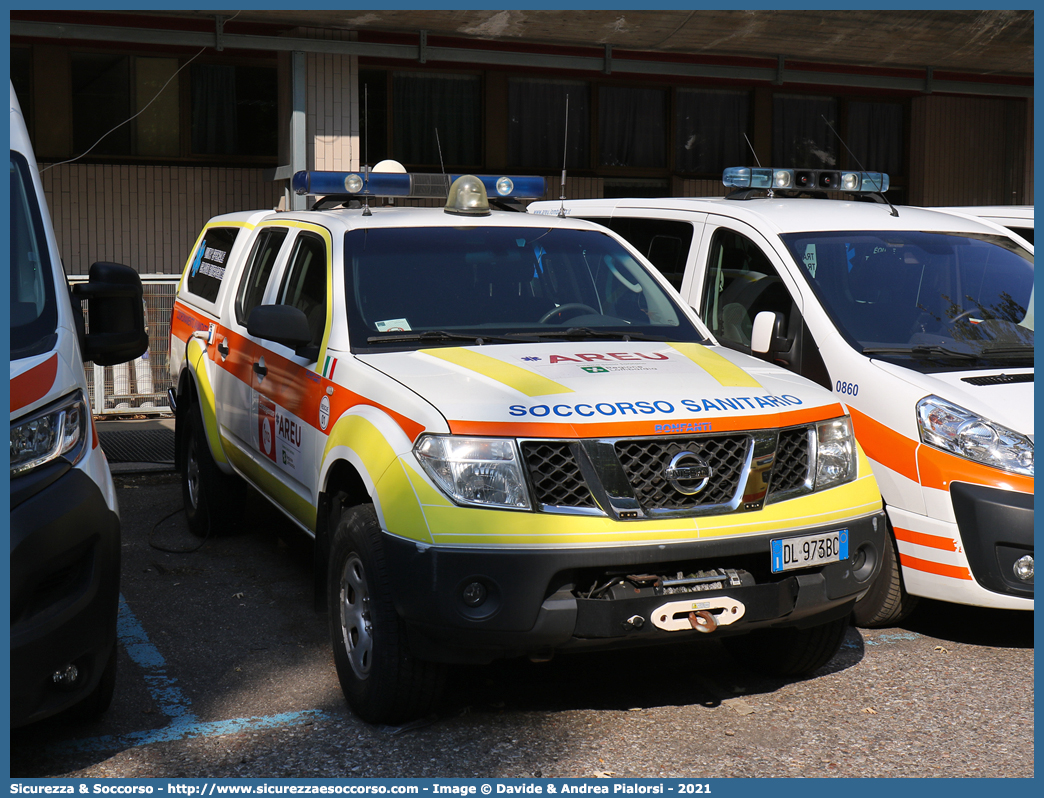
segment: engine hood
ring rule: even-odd
[[[840,415],[844,410],[828,391],[783,370],[725,348],[688,343],[630,342],[611,341],[534,343],[424,349],[419,351],[360,355],[359,359],[399,382],[430,402],[446,419],[451,431],[462,434],[588,436],[620,434],[674,434],[782,426]]]
[[[921,373],[882,361],[873,361],[879,369],[916,387],[926,396],[934,395],[1017,432],[1034,437],[1034,389],[1032,368],[976,370],[938,373]]]

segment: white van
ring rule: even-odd
[[[11,90],[10,257],[10,329],[11,469],[10,473],[11,725],[17,728],[75,706],[86,715],[102,712],[112,699],[116,669],[116,633],[120,564],[120,529],[114,485],[90,413],[84,360],[104,366],[136,358],[146,347],[140,278],[132,268],[110,263],[93,264],[89,281],[70,296],[25,123],[12,85]],[[80,298],[87,299],[91,333],[87,334]]]
[[[776,362],[831,389],[850,411],[858,439],[873,465],[891,523],[892,545],[876,585],[856,604],[855,619],[864,627],[895,623],[919,596],[988,608],[1033,609],[1033,246],[1001,227],[963,215],[873,202],[875,186],[887,188],[887,174],[737,167],[726,170],[722,182],[737,190],[725,198],[601,199],[564,202],[566,215],[599,222],[625,237],[676,285],[723,345]],[[563,203],[547,201],[530,204],[528,212],[557,215]],[[827,193],[850,187],[849,200],[826,199]]]
[[[970,206],[938,207],[930,209],[960,214],[989,221],[1007,228],[1023,238],[1030,244],[1034,244],[1034,206],[1016,206]]]

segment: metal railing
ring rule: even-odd
[[[150,415],[171,413],[166,391],[170,385],[168,359],[171,316],[180,275],[141,275],[149,342],[149,346],[144,355],[129,363],[106,367],[87,362],[85,366],[92,410],[94,415]],[[87,275],[77,275],[68,277],[70,284],[87,282]]]

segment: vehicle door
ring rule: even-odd
[[[289,254],[282,269],[272,272],[264,303],[288,305],[301,309],[307,319],[311,337],[307,345],[293,348],[285,344],[252,336],[253,350],[250,438],[260,469],[259,479],[266,493],[276,499],[290,515],[310,529],[314,528],[316,494],[321,452],[318,420],[322,389],[317,361],[327,335],[330,298],[332,241],[329,231],[316,225],[295,223],[285,244]]]
[[[724,345],[749,354],[754,319],[762,310],[782,314],[782,329],[787,342],[786,348],[771,354],[772,361],[830,389],[832,384],[818,347],[803,314],[803,302],[797,278],[778,254],[754,228],[737,220],[710,214],[700,250],[694,259],[691,280],[687,276],[685,296],[720,342]]]
[[[272,273],[276,266],[286,260],[289,247],[284,246],[289,233],[288,226],[262,225],[256,230],[249,254],[234,295],[224,316],[224,325],[219,331],[213,352],[221,368],[216,371],[222,376],[215,388],[217,411],[222,434],[230,445],[233,463],[251,479],[255,479],[257,470],[253,463],[256,451],[252,443],[255,416],[251,412],[255,376],[253,370],[256,345],[247,332],[247,320],[251,310],[264,302]]]
[[[649,260],[679,293],[684,287],[685,276],[698,249],[703,231],[706,214],[677,213],[656,209],[626,209],[616,212],[611,219],[599,221],[623,237]]]

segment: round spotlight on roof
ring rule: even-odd
[[[352,173],[346,176],[344,180],[344,184],[345,188],[348,192],[353,194],[357,193],[362,189],[364,184],[362,178],[357,174]]]
[[[450,187],[444,211],[452,214],[478,216],[486,216],[490,214],[487,192],[484,185],[480,179],[472,175],[462,175],[456,179]]]

